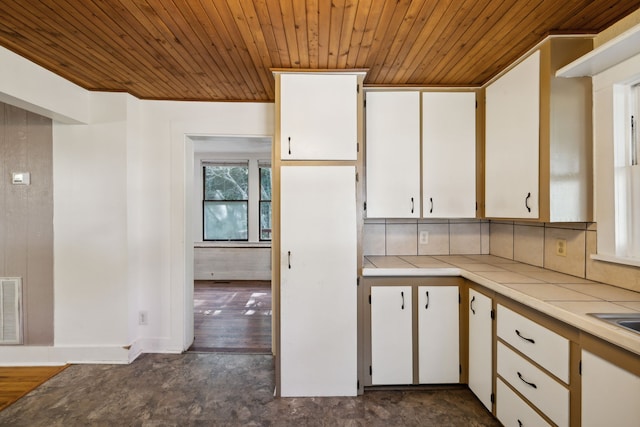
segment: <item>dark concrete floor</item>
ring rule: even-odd
[[[0,413],[0,426],[264,426],[500,426],[467,389],[382,391],[367,390],[363,396],[348,398],[274,398],[274,370],[272,357],[263,355],[205,354],[188,354],[180,355],[153,354],[143,355],[130,365],[73,365]]]

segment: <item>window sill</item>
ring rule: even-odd
[[[194,242],[194,248],[271,248],[271,241],[252,242],[216,241],[212,241],[210,242]]]
[[[597,254],[593,254],[589,257],[593,260],[626,265],[637,267],[640,267],[640,259],[636,258],[630,258],[617,256],[613,255]]]

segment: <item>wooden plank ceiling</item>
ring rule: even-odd
[[[143,99],[226,101],[270,101],[274,99],[274,82],[270,68],[333,69],[367,68],[369,72],[365,82],[370,85],[478,85],[485,82],[550,33],[597,33],[640,7],[640,0],[215,0],[1,0],[0,5],[0,45],[5,47],[89,90],[124,91]]]

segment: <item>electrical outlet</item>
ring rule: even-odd
[[[419,236],[419,243],[422,244],[428,244],[429,242],[429,232],[427,231],[420,231]]]
[[[567,253],[567,243],[566,239],[556,239],[556,255],[564,257],[566,257]]]
[[[148,323],[148,315],[147,311],[139,311],[139,317],[138,315],[139,325],[147,325]]]

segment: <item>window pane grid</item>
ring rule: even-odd
[[[248,163],[242,164],[208,164],[203,166],[203,240],[242,241],[248,241],[248,198],[249,194]]]
[[[248,166],[222,165],[208,165],[204,167],[204,200],[248,200]]]
[[[259,236],[260,240],[271,240],[272,225],[271,194],[271,168],[268,166],[260,166],[259,170],[260,180],[260,191],[259,214]]]

